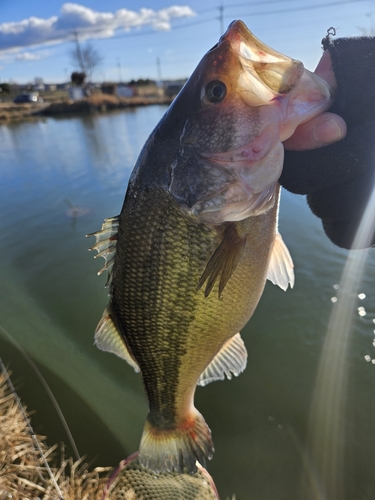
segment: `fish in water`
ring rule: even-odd
[[[285,290],[294,280],[292,259],[277,229],[279,189],[278,181],[283,165],[283,141],[292,135],[297,125],[328,108],[331,101],[331,92],[327,83],[304,68],[302,63],[280,54],[256,39],[242,21],[234,21],[212,49],[208,51],[144,145],[131,176],[120,215],[106,220],[96,235],[95,251],[106,259],[110,300],[95,333],[95,343],[101,349],[112,352],[125,359],[141,374],[148,400],[149,410],[140,445],[139,460],[143,466],[156,472],[177,471],[192,473],[196,471],[196,461],[203,465],[214,453],[211,433],[204,419],[194,406],[195,386],[241,374],[246,365],[247,353],[239,332],[254,312],[263,291],[267,278]]]

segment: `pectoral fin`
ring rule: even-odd
[[[220,296],[237,265],[242,255],[246,240],[246,236],[243,237],[238,235],[235,224],[230,222],[225,228],[223,238],[221,242],[209,260],[197,286],[197,290],[201,289],[206,282],[205,293],[206,298],[211,292],[216,282],[219,280],[218,295]]]
[[[289,283],[292,289],[294,285],[294,265],[288,249],[282,239],[280,233],[277,233],[271,250],[271,255],[267,275],[267,279],[271,281],[273,284],[277,285],[285,291],[287,290]]]
[[[239,332],[224,344],[222,348],[200,376],[197,385],[204,386],[211,382],[218,380],[224,380],[226,376],[229,380],[232,378],[232,374],[236,376],[240,375],[245,370],[247,362],[247,351]]]
[[[106,307],[95,332],[95,344],[99,349],[116,354],[118,356],[128,362],[130,366],[132,366],[136,372],[140,371],[138,365],[129,352],[121,336],[113,322]]]

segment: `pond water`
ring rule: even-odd
[[[104,218],[117,215],[121,208],[129,175],[144,141],[166,109],[162,106],[151,106],[112,114],[21,123],[0,127],[0,235],[1,253],[0,276],[0,356],[9,368],[18,391],[29,410],[36,410],[32,421],[37,432],[48,436],[49,444],[64,441],[67,445],[66,453],[72,454],[64,429],[41,383],[18,350],[5,334],[4,328],[32,358],[46,379],[60,405],[81,454],[95,465],[114,465],[137,449],[147,409],[140,378],[126,363],[112,355],[98,351],[93,344],[93,332],[107,302],[106,276],[95,276],[102,264],[86,251],[93,242],[84,238],[85,234],[98,230]],[[323,397],[316,403],[316,378],[331,312],[341,304],[339,284],[348,253],[333,246],[324,235],[319,221],[310,212],[303,197],[282,192],[280,231],[294,259],[296,275],[295,288],[285,293],[269,283],[254,316],[242,332],[249,354],[247,370],[238,379],[213,384],[197,390],[196,404],[212,429],[216,451],[209,468],[223,499],[235,493],[237,499],[275,500],[308,498],[334,500],[325,492],[324,473],[333,463],[340,462],[333,472],[338,476],[340,500],[374,499],[375,431],[375,360],[374,334],[375,324],[375,249],[369,252],[360,285],[344,292],[352,300],[346,308],[351,320],[348,341],[337,331],[332,350],[325,356],[326,370],[319,387]],[[310,453],[311,432],[328,451],[325,459],[330,465],[320,465]],[[326,412],[316,411],[320,403]],[[323,391],[334,382],[329,393]]]

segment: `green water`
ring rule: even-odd
[[[0,234],[1,262],[0,323],[31,356],[47,380],[64,413],[81,454],[98,465],[114,465],[137,449],[147,409],[140,379],[126,363],[112,355],[98,351],[93,345],[93,332],[107,302],[104,276],[95,276],[103,263],[86,250],[93,242],[83,236],[100,228],[103,218],[119,214],[129,175],[146,137],[165,111],[164,107],[156,106],[102,116],[41,121],[0,126]],[[334,247],[324,235],[319,222],[309,211],[304,198],[282,192],[280,230],[295,260],[296,288],[285,293],[269,283],[253,318],[242,333],[249,353],[247,370],[238,379],[213,384],[197,390],[196,403],[212,429],[216,453],[209,467],[223,499],[236,493],[238,500],[300,500],[302,476],[313,469],[308,460],[307,432],[311,401],[317,369],[331,311],[338,305],[330,300],[337,295],[334,285],[339,283],[347,252]],[[375,498],[373,474],[375,462],[375,365],[365,360],[366,355],[375,358],[374,335],[375,305],[374,301],[375,253],[369,254],[359,290],[351,290],[353,321],[345,363],[346,378],[343,448],[344,466],[344,498],[348,500],[369,500]],[[67,439],[61,424],[39,381],[15,347],[0,332],[0,355],[12,372],[17,390],[30,410],[37,410],[32,420],[36,431],[48,435],[50,445]],[[319,492],[314,498],[334,500]],[[360,306],[365,308],[366,315],[357,314]],[[76,217],[71,210],[71,204],[77,209]],[[362,300],[357,296],[360,292],[367,296]],[[332,371],[338,362],[332,360]]]

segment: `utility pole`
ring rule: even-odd
[[[157,76],[159,84],[161,85],[162,78],[161,73],[161,69],[160,58],[158,57],[156,58],[157,70]]]
[[[224,11],[224,7],[222,3],[218,8],[219,12],[219,16],[218,19],[220,23],[220,36],[222,36],[224,32],[224,17],[223,13]]]
[[[77,30],[75,30],[74,33],[75,40],[77,53],[79,63],[81,71],[84,72],[85,72],[85,67],[84,63],[81,49]]]
[[[119,58],[117,58],[117,62],[118,72],[119,82],[122,82],[122,75],[121,64]]]

